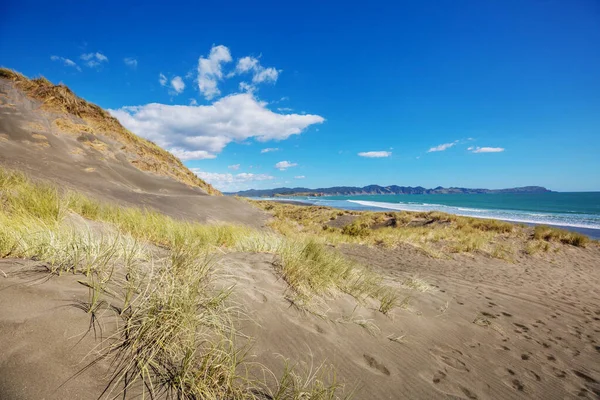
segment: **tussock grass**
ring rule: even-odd
[[[538,240],[543,240],[548,242],[552,241],[556,241],[561,243],[570,245],[578,247],[585,247],[589,242],[589,238],[582,234],[575,232],[567,231],[562,229],[546,226],[535,226],[534,232],[533,239]]]
[[[15,71],[5,68],[0,68],[0,79],[6,79],[12,81],[16,87],[23,91],[30,97],[42,102],[42,107],[49,111],[66,114],[82,119],[87,124],[79,124],[68,118],[61,118],[56,121],[58,128],[64,128],[69,132],[94,132],[104,134],[122,143],[125,149],[134,159],[131,163],[140,170],[152,172],[158,175],[167,176],[188,185],[199,187],[212,195],[222,195],[219,191],[198,177],[187,168],[183,164],[177,157],[153,143],[134,134],[122,126],[118,120],[100,107],[77,96],[66,86],[61,84],[55,85],[43,77],[30,79]]]
[[[352,392],[340,397],[340,392],[344,390],[344,386],[338,382],[336,373],[333,369],[324,364],[316,365],[312,364],[303,364],[299,363],[293,364],[288,359],[284,359],[284,367],[283,372],[277,380],[277,387],[275,391],[271,391],[268,398],[275,400],[302,400],[306,399],[321,400],[348,399],[352,398]]]
[[[379,292],[381,288],[381,280],[380,276],[351,262],[340,254],[328,248],[323,244],[311,239],[304,241],[285,241],[280,251],[281,259],[277,266],[286,282],[301,296],[309,297],[315,294],[325,294],[330,293],[337,289],[349,294],[358,299],[369,297],[377,298]]]

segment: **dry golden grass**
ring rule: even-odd
[[[441,257],[454,253],[464,253],[479,252],[497,258],[512,262],[513,256],[519,252],[531,254],[546,248],[543,241],[551,241],[583,247],[588,241],[587,237],[579,234],[554,228],[537,227],[532,239],[531,229],[525,226],[497,220],[471,218],[438,212],[366,212],[339,210],[321,206],[301,206],[271,201],[250,201],[275,216],[270,225],[277,231],[289,237],[320,237],[329,244],[352,243],[390,247],[407,244],[420,248],[434,257]],[[342,216],[352,216],[352,222],[345,224],[336,224],[334,220]]]
[[[590,241],[588,237],[582,234],[575,232],[568,231],[552,227],[546,226],[536,226],[534,230],[534,239],[540,240],[551,241],[556,241],[565,244],[567,244],[578,247],[585,247]]]
[[[192,172],[175,156],[151,142],[137,136],[123,127],[116,118],[98,106],[78,97],[67,87],[61,84],[55,85],[43,77],[30,79],[21,74],[6,68],[0,68],[0,78],[12,81],[16,87],[23,91],[29,96],[42,102],[42,108],[49,111],[68,114],[80,118],[87,124],[88,128],[108,136],[122,143],[126,151],[134,157],[133,165],[140,170],[152,172],[158,175],[167,176],[190,186],[200,187],[210,195],[222,195],[219,191],[199,178]],[[57,124],[70,124],[63,121]]]
[[[78,124],[74,122],[68,118],[62,117],[54,120],[53,124],[56,128],[62,132],[74,134],[87,133],[95,133],[92,127],[85,124]]]
[[[142,398],[212,399],[339,399],[343,388],[325,365],[306,370],[298,364],[291,366],[286,360],[281,376],[264,369],[262,375],[274,377],[268,381],[250,378],[249,370],[263,367],[245,359],[249,348],[238,344],[234,318],[244,318],[243,313],[227,300],[234,287],[222,288],[214,283],[216,272],[210,253],[226,249],[272,251],[281,256],[281,271],[291,288],[298,292],[318,294],[334,288],[350,292],[357,296],[378,290],[376,275],[368,275],[317,243],[300,243],[286,240],[271,233],[230,225],[204,225],[179,221],[152,211],[100,203],[75,193],[63,192],[50,185],[30,181],[25,175],[0,169],[0,258],[13,257],[43,260],[48,273],[53,275],[70,274],[81,275],[80,283],[89,289],[87,301],[77,300],[74,306],[90,315],[90,330],[102,329],[101,316],[107,314],[118,319],[115,332],[99,346],[100,356],[89,365],[106,358],[110,363],[110,382],[104,394],[108,398],[124,397],[125,390],[142,389]],[[104,229],[98,231],[65,223],[73,213],[102,223]]]

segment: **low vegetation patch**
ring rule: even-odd
[[[447,253],[460,253],[480,251],[495,257],[500,255],[505,258],[505,253],[511,249],[505,243],[500,250],[496,241],[514,237],[524,237],[519,226],[507,222],[464,217],[438,212],[365,212],[336,210],[328,207],[314,206],[300,206],[269,201],[252,201],[256,205],[269,212],[275,217],[271,224],[274,229],[287,236],[303,235],[322,238],[329,243],[356,243],[392,247],[402,244],[409,244],[420,248],[434,256],[441,256]],[[342,226],[333,223],[338,217],[349,218],[345,216],[351,216],[351,222]]]
[[[338,210],[321,206],[302,206],[270,201],[250,201],[275,217],[270,223],[272,228],[288,237],[318,238],[324,242],[335,245],[339,243],[352,243],[393,247],[403,244],[408,244],[419,248],[435,257],[443,257],[453,253],[468,253],[477,252],[484,253],[491,257],[512,261],[514,255],[518,252],[533,254],[541,250],[547,252],[549,241],[581,247],[585,247],[589,240],[586,236],[556,228],[536,227],[531,238],[531,229],[523,225],[496,220],[472,218],[437,212],[377,212]],[[339,217],[341,221],[350,221],[345,224],[334,223]]]
[[[589,238],[582,234],[575,232],[568,231],[552,227],[546,226],[535,226],[533,238],[537,240],[543,240],[549,242],[554,241],[578,247],[585,247],[589,242]]]

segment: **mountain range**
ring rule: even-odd
[[[368,185],[363,187],[344,186],[324,188],[312,189],[300,187],[293,188],[253,189],[243,191],[223,193],[227,195],[236,195],[246,197],[265,197],[288,196],[334,196],[367,195],[428,194],[480,194],[503,193],[536,193],[551,192],[547,189],[539,186],[530,186],[501,189],[475,189],[455,187],[445,188],[440,186],[432,189],[428,189],[420,186],[415,187],[391,185],[391,186]]]

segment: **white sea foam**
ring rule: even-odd
[[[440,211],[458,215],[467,216],[477,218],[484,218],[499,219],[507,221],[522,223],[543,224],[561,226],[567,226],[577,228],[600,229],[600,220],[597,215],[577,214],[549,213],[532,213],[516,210],[502,210],[494,209],[486,210],[462,207],[456,207],[438,204],[426,204],[392,203],[357,200],[345,200],[345,202],[352,203],[368,208],[376,208],[403,211]]]

